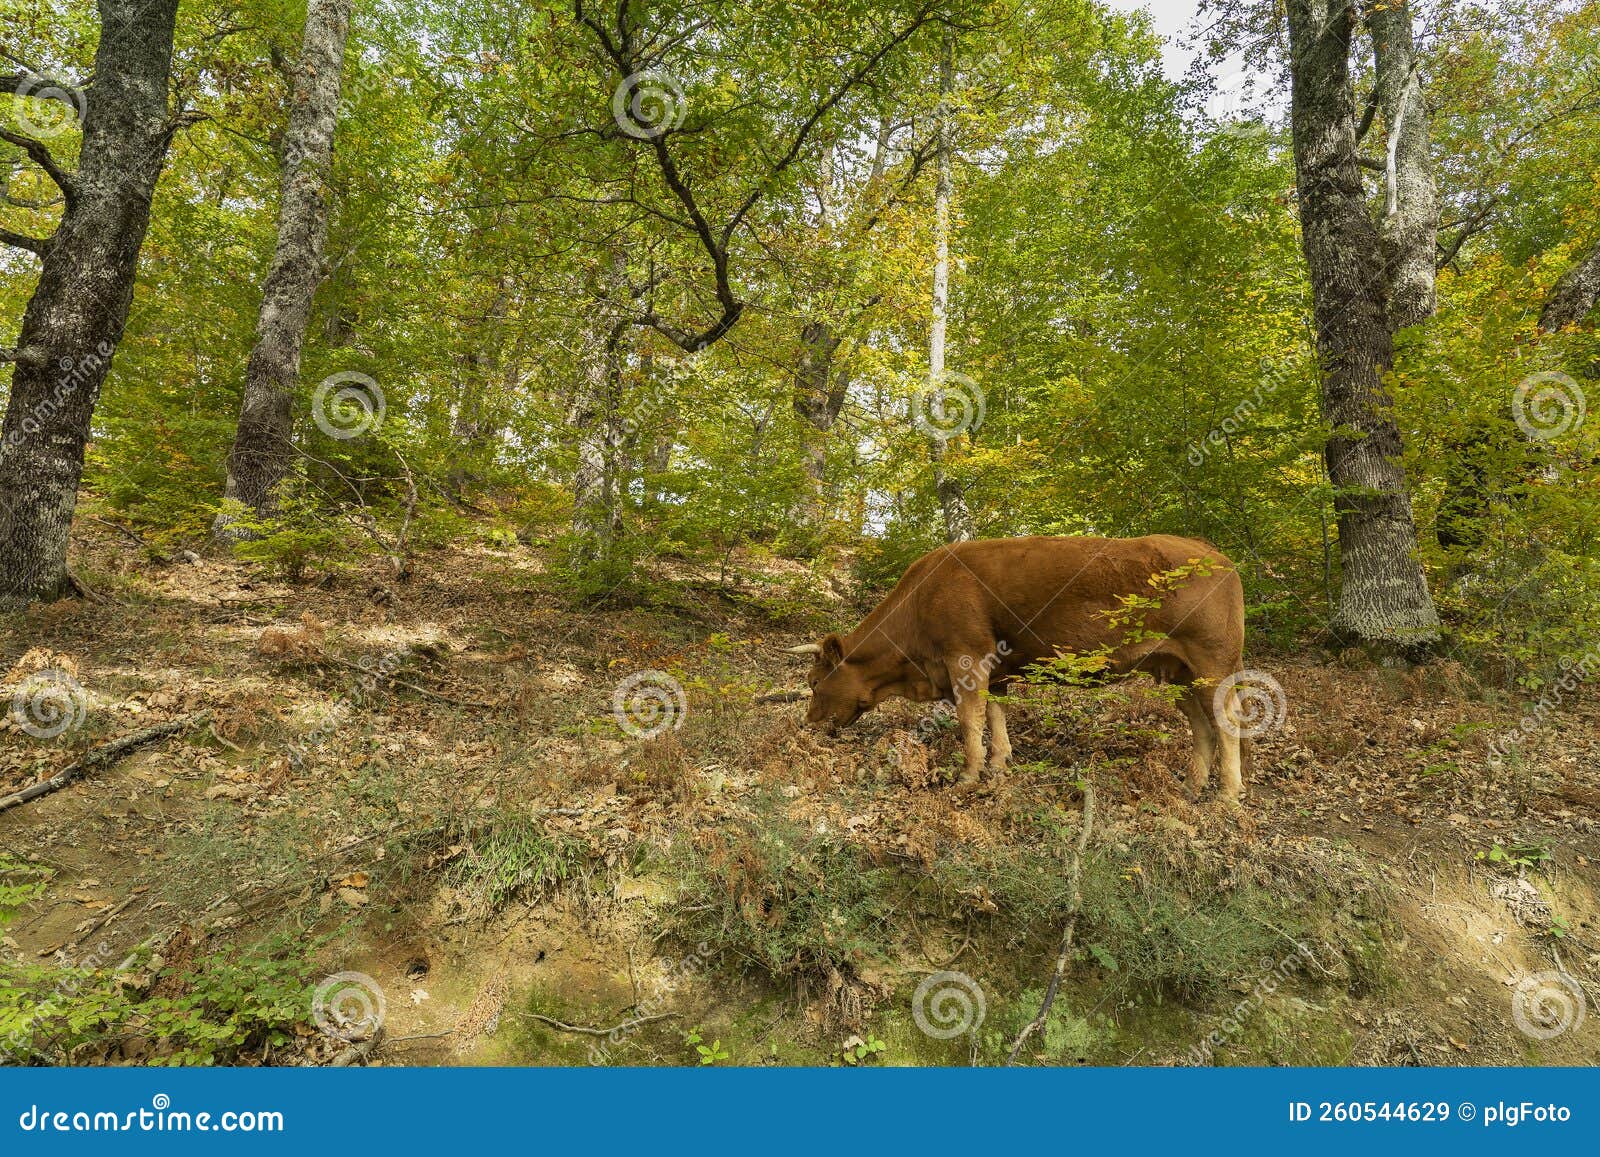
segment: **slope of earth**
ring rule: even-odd
[[[1600,701],[1585,687],[1498,766],[1486,754],[1524,712],[1452,663],[1399,670],[1312,654],[1255,656],[1282,686],[1287,713],[1256,740],[1246,808],[1235,813],[1181,794],[1187,732],[1179,713],[1144,685],[1032,695],[1012,708],[1016,766],[973,797],[948,790],[958,755],[949,724],[912,703],[888,706],[832,739],[803,728],[797,665],[783,650],[862,612],[797,563],[746,560],[723,578],[664,563],[647,595],[625,606],[575,611],[550,591],[537,551],[477,543],[427,554],[404,585],[355,570],[316,585],[286,585],[232,561],[157,563],[124,539],[88,527],[74,551],[106,601],[64,602],[7,618],[0,636],[0,796],[47,777],[98,745],[161,722],[190,721],[34,801],[0,812],[0,1050],[17,1063],[996,1063],[1038,1006],[1073,899],[1068,881],[1089,784],[1099,803],[1083,863],[1075,952],[1060,1001],[1022,1058],[1040,1063],[1596,1063],[1600,1053],[1595,981],[1600,960]]]

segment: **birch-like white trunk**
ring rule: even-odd
[[[945,382],[950,266],[951,208],[953,173],[952,141],[953,43],[947,35],[940,66],[940,101],[937,111],[936,181],[935,188],[935,251],[931,313],[929,358],[931,405],[942,410],[940,394]],[[948,450],[947,439],[935,435],[929,440],[936,492],[941,506],[947,543],[975,539],[975,524],[967,504],[963,486],[943,466]]]
[[[229,458],[225,494],[259,514],[272,513],[275,490],[287,475],[293,462],[293,402],[299,375],[302,347],[314,294],[326,273],[323,256],[328,220],[328,185],[352,0],[309,0],[301,51],[291,77],[291,101],[283,146],[276,246],[258,317],[256,341],[249,358],[238,426]],[[212,532],[221,540],[237,537],[224,512],[218,516]]]

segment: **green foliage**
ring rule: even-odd
[[[484,831],[473,836],[469,849],[452,869],[452,881],[469,892],[492,913],[519,898],[538,899],[587,871],[589,864],[588,847],[580,838],[551,833],[533,817],[514,812],[502,812],[492,816]]]
[[[147,975],[122,971],[99,949],[81,961],[52,964],[13,963],[0,966],[0,1046],[14,1063],[68,1064],[111,1060],[131,1045],[139,1062],[156,1065],[231,1064],[292,1042],[294,1026],[306,1023],[311,1015],[310,966],[300,952],[281,953],[271,945],[200,958]]]
[[[923,4],[683,3],[627,7],[667,84],[668,146],[696,201],[690,213],[656,161],[654,139],[611,131],[620,75],[562,4],[525,11],[474,1],[447,7],[421,2],[360,14],[351,33],[330,185],[328,275],[313,300],[294,405],[296,468],[279,513],[239,555],[291,578],[389,548],[415,481],[411,545],[422,549],[466,531],[465,510],[550,549],[549,585],[580,603],[656,600],[664,562],[727,576],[735,554],[847,560],[864,592],[881,592],[944,537],[927,432],[911,418],[927,379],[935,216],[926,146],[941,109],[954,139],[949,367],[981,394],[983,421],[944,443],[942,470],[962,488],[984,535],[1189,533],[1213,540],[1241,565],[1253,645],[1292,646],[1324,627],[1339,568],[1310,310],[1285,126],[1269,114],[1205,117],[1206,83],[1167,80],[1148,18],[1081,3],[963,0],[926,25]],[[1559,276],[1600,241],[1600,114],[1593,99],[1600,16],[1566,0],[1518,0],[1485,10],[1448,3],[1436,14],[1427,84],[1446,249],[1436,316],[1398,336],[1391,388],[1429,577],[1456,650],[1510,687],[1535,688],[1600,631],[1600,499],[1594,418],[1548,438],[1518,428],[1512,399],[1530,373],[1561,373],[1590,393],[1600,349],[1592,318],[1557,335],[1536,332],[1538,309]],[[216,510],[273,243],[287,89],[273,57],[298,39],[302,8],[267,4],[240,21],[202,3],[179,13],[178,85],[205,96],[206,117],[177,134],[156,194],[131,317],[95,413],[84,483],[157,547],[202,540]],[[25,3],[18,56],[86,76],[97,34],[91,5]],[[10,146],[0,152],[0,227],[45,237],[61,214],[47,174]],[[340,439],[313,420],[318,382],[358,367],[380,384],[386,415],[371,435]],[[609,497],[606,541],[572,528],[579,446],[603,449]],[[0,347],[11,346],[39,268],[27,254],[0,266]],[[755,609],[786,626],[814,626],[803,581],[756,592]],[[695,353],[684,346],[726,307],[724,292],[744,304],[735,327]],[[932,80],[951,28],[954,90],[942,101]],[[49,143],[69,166],[80,140],[70,124]],[[1243,31],[1225,18],[1208,34],[1226,54]],[[829,339],[820,378],[803,378],[821,332]],[[40,102],[11,102],[0,118],[13,123]],[[696,213],[726,250],[710,258]],[[1367,53],[1356,52],[1357,90],[1369,87]]]
[[[865,1037],[853,1035],[844,1042],[840,1052],[840,1059],[843,1064],[852,1067],[863,1065],[886,1051],[887,1044],[869,1031]]]
[[[1476,852],[1476,859],[1487,864],[1516,872],[1540,867],[1554,858],[1549,846],[1542,844],[1515,844],[1508,847],[1496,841],[1490,848]]]
[[[320,506],[309,498],[301,488],[292,483],[280,488],[280,508],[274,515],[262,518],[237,502],[225,501],[221,511],[244,536],[233,545],[234,556],[259,565],[295,584],[302,581],[308,569],[315,565],[339,566],[349,553],[347,545],[349,531],[328,521]]]
[[[52,872],[40,865],[18,860],[0,852],[0,929],[9,923],[21,907],[43,896]]]
[[[698,1027],[686,1033],[684,1037],[685,1043],[692,1046],[698,1059],[697,1063],[702,1066],[710,1066],[729,1059],[731,1054],[723,1047],[719,1038],[708,1045],[704,1043],[704,1037]]]

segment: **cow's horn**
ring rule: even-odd
[[[820,645],[815,643],[810,643],[786,649],[788,653],[798,655],[813,655],[820,654],[822,649]]]

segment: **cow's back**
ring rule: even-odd
[[[1008,649],[1002,668],[1009,672],[1061,650],[1086,651],[1120,644],[1125,632],[1109,623],[1107,616],[1129,594],[1158,597],[1148,579],[1201,558],[1212,562],[1217,573],[1183,582],[1149,618],[1149,628],[1232,635],[1234,626],[1213,621],[1235,617],[1224,605],[1238,602],[1236,574],[1227,559],[1208,543],[1165,534],[1132,539],[1039,536],[966,542],[936,549],[913,564],[889,599],[909,653],[918,657],[984,650],[1003,641]]]

